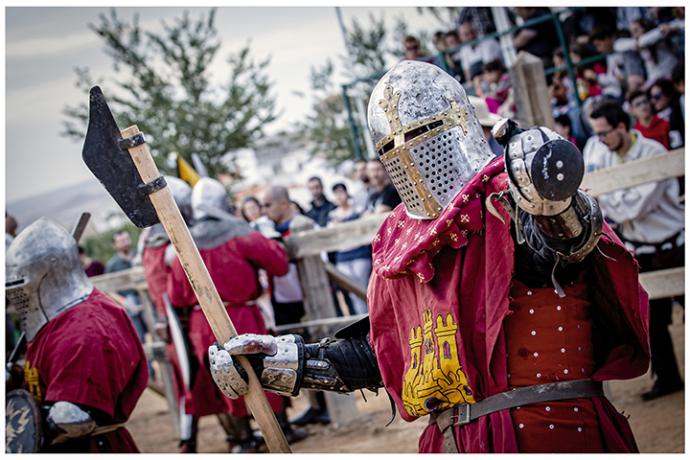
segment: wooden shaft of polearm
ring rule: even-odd
[[[168,187],[165,187],[150,194],[150,198],[161,222],[167,233],[205,316],[218,342],[223,344],[238,333],[232,323],[187,227]],[[246,371],[249,378],[249,392],[244,396],[247,404],[263,433],[269,450],[273,452],[291,452],[286,439],[270,407],[260,383],[247,359],[239,355],[238,361]],[[149,151],[148,147],[145,143],[129,149],[129,153],[144,183],[150,183],[159,177],[160,173]],[[141,133],[135,124],[121,131],[122,137],[127,139]]]

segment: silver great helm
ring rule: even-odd
[[[19,234],[8,250],[6,260],[6,295],[7,307],[15,309],[20,321],[20,327],[26,336],[30,342],[42,327],[62,312],[82,302],[91,294],[93,287],[85,273],[79,259],[77,243],[70,233],[63,228],[47,218],[40,218]]]
[[[420,219],[434,219],[443,211],[468,181],[494,158],[490,152],[473,108],[460,84],[437,66],[421,62],[405,60],[399,63],[385,74],[373,89],[368,108],[368,123],[379,157],[406,207],[407,213],[412,217]]]
[[[212,217],[220,219],[226,218],[231,212],[229,204],[227,200],[227,192],[224,186],[218,181],[212,178],[204,177],[199,180],[192,189],[191,202],[194,220],[200,220],[207,217]]]

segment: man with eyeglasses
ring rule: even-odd
[[[661,144],[667,149],[670,147],[670,137],[669,139],[670,126],[667,121],[654,114],[650,101],[646,94],[643,91],[637,90],[632,92],[628,95],[627,100],[630,105],[630,111],[635,119],[634,129],[638,131],[646,138],[655,140]]]
[[[617,232],[627,247],[635,253],[642,272],[684,266],[684,204],[679,201],[679,183],[674,177],[664,180],[615,191],[599,196],[599,202],[605,217],[617,224]],[[657,141],[644,137],[639,131],[629,129],[629,117],[616,102],[606,102],[595,108],[590,115],[592,128],[599,142],[607,148],[584,149],[584,160],[588,171],[616,166],[628,162],[665,154],[667,150]],[[683,383],[678,368],[668,327],[672,320],[672,298],[650,300],[650,342],[652,354],[652,370],[656,377],[653,388],[641,396],[645,400],[651,400],[683,389]]]

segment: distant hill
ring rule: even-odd
[[[114,201],[108,194],[100,183],[95,180],[89,180],[78,184],[64,187],[6,203],[6,211],[15,217],[19,224],[20,231],[37,219],[44,216],[53,220],[70,230],[82,212],[88,211],[92,214],[91,220],[87,230],[87,234],[104,231],[121,222],[124,216]]]

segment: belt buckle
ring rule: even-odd
[[[470,404],[464,403],[457,406],[454,414],[451,419],[454,425],[465,425],[471,422],[471,418],[470,409],[471,408]]]

